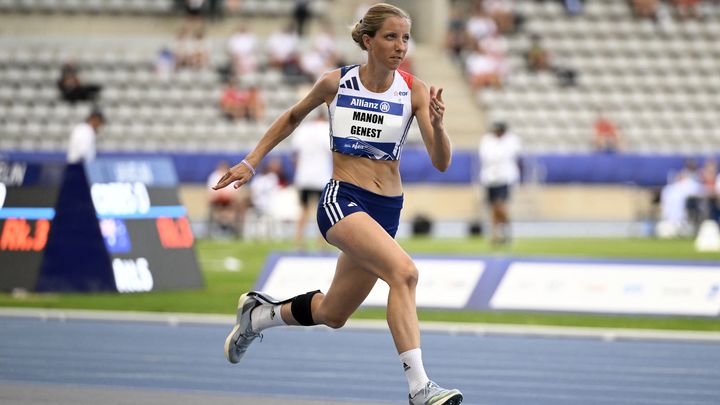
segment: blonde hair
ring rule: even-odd
[[[412,21],[408,14],[403,10],[393,5],[385,3],[379,3],[372,6],[366,13],[361,20],[354,25],[351,35],[353,40],[359,45],[362,50],[367,50],[363,41],[363,35],[367,34],[370,37],[374,37],[377,32],[381,27],[385,20],[390,17],[398,17],[406,19],[410,24]]]

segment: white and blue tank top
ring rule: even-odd
[[[392,85],[383,93],[374,93],[364,88],[359,77],[359,65],[341,67],[341,76],[338,92],[329,107],[330,123],[330,133],[332,150],[344,154],[364,157],[375,160],[399,160],[400,154],[413,118],[411,95],[413,75],[396,69]]]

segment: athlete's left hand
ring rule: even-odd
[[[438,127],[442,126],[443,117],[445,109],[445,106],[442,97],[443,88],[436,89],[433,85],[430,88],[430,93],[431,99],[429,104],[431,123],[434,127]]]
[[[227,171],[223,176],[213,188],[214,190],[218,190],[232,184],[235,189],[239,188],[250,181],[250,180],[254,175],[246,165],[242,163],[238,163]]]

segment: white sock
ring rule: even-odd
[[[272,306],[266,305],[261,305],[252,310],[251,315],[251,325],[254,332],[258,332],[271,327],[287,325],[282,319],[281,312],[281,305],[276,305]]]
[[[406,377],[408,381],[410,394],[413,395],[423,389],[429,380],[424,369],[420,347],[401,353],[399,356],[405,372]]]

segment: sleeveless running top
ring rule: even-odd
[[[344,154],[364,157],[375,160],[399,160],[400,154],[413,118],[411,102],[412,75],[400,70],[396,70],[393,82],[387,91],[380,93],[371,92],[364,88],[359,78],[359,65],[341,67],[341,76],[338,92],[329,107],[331,144],[332,150]]]

